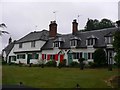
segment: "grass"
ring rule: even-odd
[[[117,69],[113,69],[113,71],[108,71],[108,69],[87,69],[81,70],[78,68],[61,68],[61,69],[49,67],[42,68],[38,67],[26,67],[12,66],[4,65],[2,69],[3,74],[2,79],[2,83],[5,84],[18,84],[20,81],[23,82],[24,85],[32,87],[43,88],[72,88],[76,87],[77,82],[79,84],[81,88],[111,88],[104,82],[110,77],[116,75],[118,75],[118,71]]]

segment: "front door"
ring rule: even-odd
[[[27,57],[27,64],[29,64],[30,63],[31,55],[32,54],[28,54]]]
[[[68,62],[69,66],[72,61],[72,53],[68,53]]]

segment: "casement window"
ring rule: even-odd
[[[31,47],[35,47],[35,41],[32,41],[31,43]]]
[[[70,43],[71,41],[71,46],[76,46],[77,44],[77,40],[71,40]]]
[[[54,47],[60,47],[60,44],[59,46],[60,42],[54,42]]]
[[[78,59],[82,58],[82,54],[84,53],[81,52],[76,52],[78,53],[73,53],[73,59]]]
[[[39,58],[39,54],[33,53],[34,54],[30,54],[32,55],[31,59],[38,59]]]
[[[88,53],[88,59],[93,59],[93,53]]]
[[[112,44],[113,40],[113,37],[105,37],[105,40],[106,44]]]
[[[25,59],[25,54],[18,54],[17,57],[17,59]]]
[[[97,39],[95,38],[89,38],[91,39],[87,39],[86,45],[90,46],[88,45],[92,46],[90,45],[95,45],[97,43]]]
[[[16,61],[16,56],[9,56],[9,59],[12,61]]]
[[[22,43],[19,43],[19,48],[22,48]]]

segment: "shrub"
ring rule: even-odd
[[[7,62],[3,60],[2,61],[2,65],[8,64],[7,63]]]
[[[79,63],[74,61],[70,63],[70,67],[79,67]]]
[[[60,62],[58,67],[61,68],[62,67],[66,67],[66,59],[65,59],[61,62]]]
[[[56,61],[54,60],[50,60],[52,61],[47,62],[45,65],[49,67],[56,67]]]
[[[97,67],[96,63],[92,62],[90,62],[88,63],[90,68],[96,68]]]
[[[93,60],[94,58],[94,61],[98,67],[101,67],[106,64],[107,60],[106,58],[106,54],[104,50],[102,49],[97,49],[94,53]]]

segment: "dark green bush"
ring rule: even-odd
[[[70,63],[70,67],[79,67],[79,63],[74,61]]]
[[[95,68],[99,66],[97,64],[93,62],[90,62],[88,63],[90,68]]]
[[[53,60],[48,62],[44,65],[46,66],[51,67],[56,67],[56,62],[57,61]]]
[[[7,62],[3,60],[2,61],[2,65],[8,64],[7,63]]]
[[[60,62],[58,67],[61,68],[62,67],[66,67],[66,59],[65,59],[61,62]]]
[[[17,63],[11,62],[12,63],[7,63],[10,65],[19,65]]]
[[[107,62],[106,55],[105,51],[102,49],[98,49],[96,50],[95,51],[93,57],[93,59],[95,63],[97,66],[98,67],[103,67],[106,63]]]

